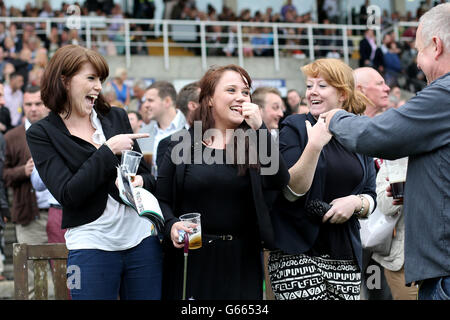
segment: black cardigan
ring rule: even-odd
[[[116,200],[122,203],[115,182],[117,174],[116,168],[120,163],[120,156],[114,155],[108,146],[103,145],[98,149],[87,141],[71,135],[60,116],[51,111],[48,116],[34,124],[27,131],[27,141],[36,167],[42,180],[55,198],[63,206],[62,228],[74,227],[89,223],[100,217],[106,207],[108,193]],[[133,133],[125,110],[113,107],[106,115],[98,114],[106,140],[118,134]],[[153,192],[155,181],[143,158],[137,173],[143,177],[145,188]],[[140,152],[138,143],[134,143],[134,150]]]
[[[279,195],[273,207],[272,214],[272,222],[275,230],[276,240],[276,247],[289,254],[298,254],[307,252],[314,244],[318,236],[320,225],[310,220],[305,213],[305,205],[308,200],[318,199],[322,201],[326,175],[326,152],[322,151],[320,155],[312,184],[308,192],[303,196],[293,202],[286,200],[283,195]],[[282,124],[282,128],[280,132],[280,151],[288,167],[292,167],[300,157],[307,143],[307,133],[305,124],[305,120],[309,120],[312,126],[317,122],[309,112],[307,115],[292,115],[286,118]],[[358,154],[356,154],[364,172],[362,181],[351,194],[367,194],[371,196],[376,204],[376,175],[374,163],[372,158]],[[359,231],[360,227],[358,219],[353,215],[347,222],[350,237],[355,257],[361,269],[362,267],[362,248]]]
[[[274,245],[274,234],[270,216],[270,208],[277,195],[281,190],[289,182],[289,172],[276,147],[277,156],[279,163],[279,168],[277,173],[273,175],[261,175],[256,169],[250,168],[249,173],[252,189],[253,198],[257,219],[254,223],[258,223],[260,239],[263,247],[271,249]],[[182,138],[180,141],[171,141],[169,144],[160,168],[158,170],[158,176],[156,190],[156,197],[158,198],[165,220],[165,233],[166,239],[170,239],[170,231],[172,226],[175,222],[179,221],[178,216],[180,215],[179,208],[183,194],[183,185],[186,166],[184,163],[178,164],[174,164],[171,159],[171,154],[174,147],[179,143],[189,143]],[[266,129],[267,136],[262,135],[267,141],[268,150],[271,150],[270,146],[274,141],[264,124],[260,129]],[[192,155],[195,153],[194,148],[201,148],[201,145],[195,145],[192,138],[190,143]],[[191,137],[194,137],[193,127],[189,131]],[[206,198],[205,201],[210,201]]]

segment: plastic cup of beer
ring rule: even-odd
[[[152,159],[153,161],[153,153],[149,151],[143,151],[143,155],[144,159],[145,160],[147,164],[151,166],[153,162]]]
[[[133,182],[138,170],[139,164],[142,157],[142,154],[138,152],[130,150],[123,150],[122,152],[121,165],[126,170],[126,174],[130,177],[131,181],[132,182]]]
[[[189,250],[201,248],[202,247],[201,226],[201,217],[200,213],[187,213],[182,215],[179,218],[183,223],[186,227],[190,228],[192,231],[189,235]]]
[[[403,199],[405,182],[406,180],[408,158],[406,157],[394,160],[385,160],[387,168],[388,176],[392,191],[393,198],[397,200],[399,199]]]

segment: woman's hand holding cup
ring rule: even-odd
[[[182,230],[187,233],[192,233],[192,229],[191,229],[185,225],[186,224],[182,221],[178,221],[172,225],[171,232],[170,237],[171,235],[171,239],[175,248],[183,248],[184,246],[184,242],[179,242],[179,235],[181,230]]]

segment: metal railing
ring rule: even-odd
[[[400,37],[400,29],[403,28],[413,27],[417,28],[419,24],[419,22],[415,21],[413,22],[399,22],[393,25],[393,29],[395,40],[400,42],[411,41],[415,40],[415,38],[411,37]]]
[[[244,66],[245,60],[244,49],[251,47],[253,49],[268,49],[273,58],[275,70],[280,71],[280,55],[292,52],[302,52],[304,56],[311,60],[326,51],[338,51],[341,57],[348,63],[353,50],[358,50],[357,42],[362,38],[361,34],[368,28],[364,25],[307,24],[215,21],[168,20],[116,19],[101,17],[70,16],[65,18],[30,18],[0,17],[0,22],[4,22],[7,28],[10,24],[34,23],[37,27],[35,33],[50,35],[52,25],[59,25],[60,30],[64,27],[77,30],[79,36],[78,43],[89,48],[99,48],[112,44],[123,49],[127,67],[131,66],[132,48],[143,47],[148,49],[162,46],[164,59],[164,66],[167,71],[170,67],[170,48],[180,47],[194,49],[199,51],[203,69],[207,69],[207,60],[209,52],[213,49],[223,49],[230,45],[235,45],[235,51],[234,55],[238,57],[239,65]],[[234,39],[234,43],[212,43],[211,39],[217,36],[230,37],[229,32],[210,32],[213,25],[235,31],[231,35]],[[258,36],[266,44],[251,44],[243,40]],[[162,39],[162,42],[136,41],[138,37],[149,37],[155,39]],[[374,30],[377,38],[377,43],[381,45],[381,31],[379,26],[375,26]],[[302,30],[300,34],[288,34],[289,29],[296,30]],[[137,26],[141,26],[143,30],[135,30]],[[263,33],[255,32],[255,30],[263,30]],[[146,26],[153,26],[148,31]]]

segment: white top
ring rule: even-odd
[[[290,185],[286,185],[282,190],[284,196],[288,201],[293,202],[297,200],[299,198],[305,195],[307,193],[299,194],[297,193],[292,190],[289,186]],[[368,212],[366,215],[367,217],[373,212],[375,208],[375,204],[374,200],[370,195],[366,194],[361,194],[369,203],[369,207]]]
[[[131,208],[118,202],[112,197],[109,194],[106,207],[102,215],[96,221],[76,227],[67,229],[65,235],[66,245],[69,250],[82,249],[98,249],[108,251],[126,250],[139,244],[145,238],[152,234],[152,223],[146,218],[141,217]],[[92,109],[91,120],[93,126],[96,130],[93,136],[93,141],[97,144],[102,144],[106,140],[99,120],[95,111]]]
[[[33,188],[34,188],[39,208],[49,208],[50,205],[60,205],[57,201],[46,187],[39,175],[38,171],[37,170],[35,166],[30,177]]]
[[[184,118],[180,110],[176,109],[176,115],[172,121],[166,129],[161,129],[158,125],[154,127],[155,133],[155,138],[153,148],[153,153],[155,157],[153,157],[153,161],[156,165],[156,158],[157,150],[159,142],[163,139],[178,131],[182,125],[182,120],[184,123]]]
[[[165,130],[161,129],[156,121],[151,121],[148,125],[142,126],[139,132],[142,133],[149,133],[149,137],[147,138],[138,139],[139,146],[143,152],[147,151],[152,152],[153,156],[153,166],[157,165],[156,164],[157,154],[157,150],[159,142],[163,139],[169,136],[178,131],[184,127],[186,123],[186,119],[182,112],[177,109],[176,111],[176,115],[169,125]]]

